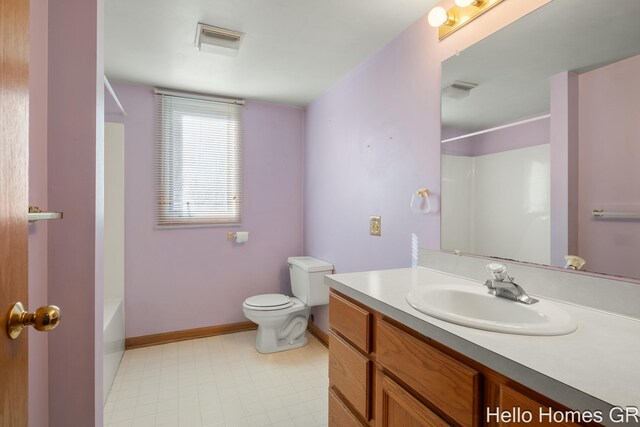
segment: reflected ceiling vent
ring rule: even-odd
[[[478,86],[478,84],[456,80],[450,85],[442,89],[442,96],[445,97],[458,100],[468,97],[472,89]]]
[[[195,43],[196,47],[202,52],[213,53],[231,56],[236,56],[244,36],[244,33],[200,23],[198,22]]]

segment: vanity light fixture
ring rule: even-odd
[[[439,29],[439,40],[441,40],[505,0],[455,0],[455,5],[447,11],[441,6],[434,7],[428,14],[428,21],[430,25]]]

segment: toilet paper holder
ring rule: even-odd
[[[227,238],[228,240],[233,239],[237,240],[236,241],[236,242],[241,244],[247,242],[249,237],[249,233],[247,232],[244,231],[240,232],[227,232]]]

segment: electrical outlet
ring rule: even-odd
[[[370,235],[377,236],[381,236],[381,217],[379,216],[370,216]]]

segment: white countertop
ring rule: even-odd
[[[613,407],[640,407],[640,321],[631,318],[566,303],[555,302],[578,320],[578,329],[571,334],[560,336],[527,336],[485,331],[458,325],[434,318],[417,311],[407,303],[405,297],[413,286],[423,287],[432,284],[468,284],[481,286],[481,282],[467,279],[429,269],[419,267],[415,268],[329,275],[326,282],[329,286],[414,329],[533,389],[574,410],[600,410],[606,413]]]

